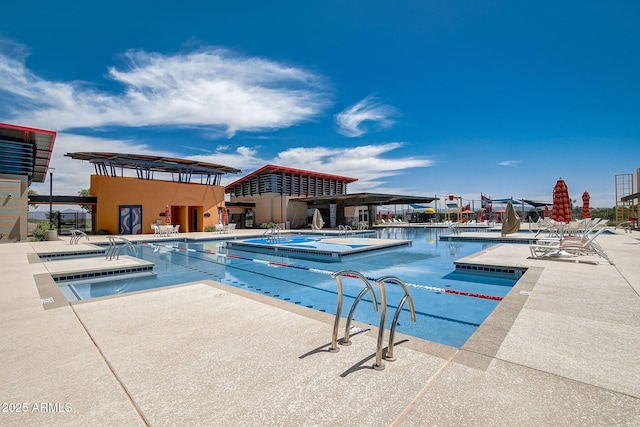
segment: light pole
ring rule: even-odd
[[[50,176],[50,186],[49,203],[50,207],[49,208],[49,230],[53,230],[53,226],[52,205],[52,191],[53,173],[55,170],[55,168],[50,168],[48,169]]]

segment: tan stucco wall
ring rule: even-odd
[[[0,175],[0,243],[20,241],[26,241],[28,238],[27,234],[28,188],[27,176],[13,175]]]
[[[307,207],[305,203],[295,201],[299,197],[293,197],[286,195],[282,195],[275,193],[266,193],[259,195],[255,195],[244,197],[234,197],[231,201],[238,202],[255,202],[255,208],[253,208],[256,226],[267,223],[285,224],[289,220],[291,228],[296,228],[307,223]]]
[[[191,184],[160,180],[144,180],[128,177],[114,177],[91,175],[90,195],[97,197],[96,218],[96,230],[104,229],[113,234],[118,234],[119,206],[124,205],[142,205],[142,233],[152,233],[151,224],[165,219],[158,214],[165,211],[166,205],[170,206],[172,225],[180,225],[180,232],[195,231],[204,231],[206,227],[215,225],[218,221],[218,207],[224,207],[224,187],[190,183]],[[197,210],[197,226],[193,222],[193,210]],[[209,218],[204,216],[204,212],[210,212]]]

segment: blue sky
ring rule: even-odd
[[[27,1],[4,4],[0,38],[0,122],[58,131],[53,160],[55,194],[73,195],[89,185],[90,165],[64,157],[68,151],[100,151],[166,155],[228,165],[249,173],[267,163],[338,174],[360,179],[348,190],[430,196],[452,193],[479,201],[481,192],[496,198],[515,197],[551,201],[553,187],[559,176],[566,180],[571,197],[579,200],[584,190],[590,191],[592,207],[612,207],[615,203],[614,175],[634,172],[639,168],[640,122],[640,2],[634,1],[359,1],[149,1],[94,3],[70,1]],[[33,186],[41,194],[48,194],[48,183]],[[242,176],[225,177],[225,185]]]

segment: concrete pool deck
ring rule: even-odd
[[[396,337],[395,362],[385,362],[386,370],[373,371],[376,328],[357,324],[366,331],[351,337],[353,345],[329,354],[333,316],[207,280],[155,290],[72,303],[56,300],[43,304],[41,291],[47,288],[48,267],[32,254],[70,249],[68,240],[0,245],[0,317],[2,324],[0,379],[0,425],[361,425],[366,426],[411,425],[640,425],[640,231],[599,235],[598,241],[616,264],[594,257],[581,257],[582,263],[530,258],[528,245],[504,243],[468,257],[464,261],[488,265],[520,265],[529,270],[461,350],[404,336]],[[91,240],[72,247],[88,249],[102,238],[91,236]],[[211,238],[211,233],[181,233],[180,237]],[[215,236],[221,238],[250,236],[242,229],[232,235]],[[500,233],[478,232],[488,239]],[[147,235],[137,239],[158,240]]]

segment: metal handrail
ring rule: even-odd
[[[396,359],[393,354],[395,338],[395,333],[398,322],[399,316],[406,301],[409,301],[409,305],[412,322],[416,322],[416,318],[414,304],[407,285],[400,278],[389,276],[381,278],[377,281],[385,281],[391,283],[395,283],[401,286],[405,293],[401,300],[400,304],[397,307],[392,320],[389,336],[388,348],[385,360],[391,361],[395,361]]]
[[[72,236],[70,240],[70,244],[78,244],[80,239],[85,236],[88,242],[89,238],[87,234],[80,230],[76,230],[74,228],[71,232]]]
[[[395,361],[393,354],[393,346],[396,327],[400,312],[406,300],[410,301],[411,316],[412,322],[416,321],[414,306],[407,287],[405,283],[399,278],[392,276],[385,276],[380,278],[376,279],[375,283],[379,286],[380,290],[381,310],[376,350],[376,361],[373,367],[376,370],[384,370],[385,366],[382,362],[383,336],[386,317],[386,294],[385,283],[395,283],[400,285],[406,293],[397,308],[393,318],[390,332],[388,350],[386,360]]]
[[[263,237],[270,243],[279,243],[280,241],[280,234],[281,228],[277,225],[272,226],[274,227],[269,228],[263,233]]]
[[[129,248],[135,255],[136,249],[132,242],[120,236],[106,236],[109,241],[109,247],[106,252],[106,259],[111,260],[114,258],[119,259],[119,255],[125,248]],[[117,244],[115,239],[118,239],[125,244]]]
[[[373,288],[368,279],[358,272],[350,270],[344,270],[331,274],[336,279],[338,290],[338,300],[332,335],[331,346],[329,349],[330,352],[339,352],[339,348],[337,345],[337,337],[339,326],[340,316],[342,311],[343,299],[343,289],[342,278],[343,276],[361,279],[365,283],[365,287],[360,293],[352,305],[345,328],[345,338],[342,343],[345,345],[350,345],[349,338],[349,332],[351,321],[357,305],[364,295],[367,290],[371,293],[374,307],[374,311],[378,311],[377,302]]]
[[[345,334],[341,344],[345,346],[351,345],[350,338],[350,332],[352,320],[356,310],[357,306],[367,292],[367,290],[370,294],[372,299],[374,310],[376,313],[378,310],[377,305],[377,300],[374,289],[368,279],[363,276],[359,273],[355,272],[349,272],[350,276],[355,276],[360,279],[365,283],[365,286],[360,292],[353,302],[349,312],[345,326]]]

